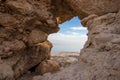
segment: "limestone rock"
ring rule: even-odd
[[[90,20],[88,20],[87,25],[88,23],[88,28],[90,27],[92,28],[87,30],[89,30],[88,35],[88,39],[86,43],[84,48],[81,50],[79,58],[79,64],[72,65],[69,67],[55,74],[51,74],[37,77],[41,80],[48,80],[46,79],[53,80],[62,80],[60,79],[67,80],[119,80],[120,78],[120,47],[119,40],[120,36],[119,33],[120,31],[119,31],[115,29],[119,29],[120,17],[120,12],[117,13],[109,13],[102,16],[96,17],[94,19]],[[90,24],[89,21],[92,21]],[[115,44],[114,42],[115,40]],[[94,27],[91,27],[92,26]]]
[[[32,46],[32,47],[27,50],[28,51],[21,54],[23,55],[20,54],[15,56],[18,58],[16,58],[13,57],[9,60],[15,60],[15,59],[18,61],[12,66],[14,67],[15,75],[18,76],[19,76],[24,73],[31,69],[33,67],[34,67],[43,61],[49,59],[50,57],[50,51],[52,46],[51,43],[50,44],[47,40],[46,42],[40,43],[39,44],[39,45]]]
[[[90,16],[84,18],[84,19],[81,20],[82,25],[85,26],[86,26],[87,22],[88,21],[94,19],[95,17],[99,17],[97,15],[93,14],[92,15],[88,15]]]
[[[23,2],[23,0],[19,0],[15,1],[13,0],[11,0],[6,3],[8,7],[16,11],[17,12],[21,13],[22,14],[28,14],[32,13],[33,9],[33,6],[28,3],[28,2],[24,0]]]
[[[57,15],[59,18],[60,23],[64,22],[65,21],[69,20],[75,16],[73,15],[77,15],[80,19],[82,19],[90,15],[94,15],[93,14],[100,16],[98,15],[103,15],[109,13],[118,12],[120,8],[119,8],[120,6],[118,6],[120,2],[119,0],[113,1],[114,0],[108,1],[110,0],[103,1],[105,0],[100,0],[94,1],[96,0],[89,0],[91,1],[87,0],[67,0],[63,1],[59,0],[60,1],[55,1],[57,2],[53,1],[56,3],[57,7]],[[59,5],[57,4],[61,4],[61,6]],[[112,5],[112,9],[111,7]]]
[[[52,60],[49,60],[41,62],[37,68],[36,67],[36,72],[37,72],[42,75],[49,72],[55,72],[60,70],[60,66],[59,65],[56,61]]]
[[[37,65],[41,62],[45,60],[50,59],[50,51],[52,47],[52,44],[48,41],[47,40],[48,34],[56,32],[59,30],[57,22],[55,17],[52,12],[53,9],[51,4],[51,0],[28,0],[4,0],[0,1],[0,57],[3,62],[9,65],[9,66],[13,71],[13,76],[15,79],[22,75],[28,71],[33,67]],[[6,70],[7,70],[7,67],[2,68]],[[7,74],[6,75],[7,77]],[[8,75],[9,77],[9,74]]]
[[[47,40],[47,34],[41,31],[36,29],[37,30],[32,30],[32,32],[31,32],[29,37],[29,41],[32,45],[32,42],[34,44],[43,42]]]
[[[51,65],[53,62],[49,61],[50,57],[50,51],[52,47],[51,43],[47,40],[47,38],[49,34],[57,32],[59,29],[58,24],[66,21],[69,20],[75,16],[78,16],[81,20],[82,18],[82,22],[88,29],[88,39],[84,47],[80,53],[79,62],[80,64],[73,65],[67,69],[55,74],[48,74],[51,76],[41,76],[41,80],[62,80],[60,79],[67,80],[120,80],[120,45],[119,41],[120,37],[120,10],[119,12],[120,6],[120,0],[0,0],[0,58],[3,63],[3,64],[0,64],[1,74],[6,75],[1,79],[3,80],[6,76],[11,78],[11,75],[15,79],[16,79],[24,74],[33,68],[36,68],[36,65],[40,64],[42,62],[48,61],[48,65],[47,63],[45,63],[47,67]],[[2,67],[4,63],[8,67]],[[8,70],[8,73],[6,73],[6,70]],[[53,68],[49,70],[54,70]]]
[[[14,40],[14,41],[9,42],[11,41],[4,41],[2,45],[3,45],[5,46],[0,46],[0,51],[1,49],[0,56],[3,57],[9,57],[13,55],[14,53],[14,51],[19,51],[24,50],[26,46],[25,46],[24,42],[18,40]]]
[[[12,16],[10,14],[6,14],[0,13],[0,25],[6,27],[14,27],[17,23],[16,19]]]
[[[56,53],[51,53],[51,58],[55,60],[59,63],[60,67],[64,69],[65,68],[73,64],[78,63],[78,61],[79,53],[75,52],[58,52]]]
[[[11,67],[8,65],[4,63],[0,63],[0,80],[14,80],[14,73]]]

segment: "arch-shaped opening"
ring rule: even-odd
[[[61,24],[59,24],[60,29],[58,33],[51,34],[48,38],[53,44],[52,52],[54,53],[55,52],[80,52],[80,51],[83,47],[87,39],[87,32],[88,32],[86,27],[83,27],[79,18],[77,17],[73,17],[72,19]]]
[[[53,46],[51,53],[52,58],[59,62],[59,63],[61,67],[67,67],[73,63],[76,63],[78,60],[79,55],[80,51],[83,47],[85,43],[87,40],[87,32],[88,34],[87,28],[83,27],[79,18],[77,17],[73,17],[72,19],[61,24],[59,24],[60,29],[58,33],[51,34],[48,38],[49,41],[52,42]]]

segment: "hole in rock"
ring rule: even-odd
[[[75,59],[76,55],[75,56],[76,52],[78,55],[76,56],[79,56],[80,51],[83,47],[87,39],[87,32],[88,34],[87,28],[83,27],[79,18],[77,17],[73,17],[72,19],[61,24],[59,24],[60,29],[58,33],[51,34],[48,38],[48,39],[51,43],[52,41],[53,47],[51,52],[53,56],[52,57],[56,59],[58,59],[62,56],[59,56],[59,54],[61,55],[63,54],[67,54],[67,57],[63,58],[65,56],[63,55],[62,58],[63,61],[67,60],[66,61],[71,57],[73,58],[74,57]],[[58,55],[56,54],[53,53],[58,53]],[[60,62],[62,61],[57,60]]]
[[[48,39],[48,40],[52,42],[53,46],[52,50],[53,54],[55,52],[80,52],[80,49],[82,49],[87,39],[87,32],[88,32],[86,28],[82,26],[82,25],[78,17],[76,17],[72,18],[72,19],[61,24],[59,24],[60,29],[58,33],[51,34]]]

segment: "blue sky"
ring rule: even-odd
[[[80,49],[82,49],[84,44],[85,44],[85,43],[87,39],[87,34],[86,36],[87,32],[87,29],[81,25],[81,23],[79,19],[77,18],[79,17],[74,17],[74,18],[61,24],[59,24],[60,30],[58,33],[51,34],[48,38],[49,41],[53,43],[52,53],[53,52],[80,52]]]

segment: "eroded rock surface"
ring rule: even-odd
[[[38,65],[37,69],[36,67],[36,72],[42,75],[46,73],[59,71],[60,70],[60,66],[59,66],[58,62],[57,62],[54,60],[48,60],[41,62],[40,65]]]
[[[9,72],[10,73],[12,74],[10,75],[13,79],[18,77],[22,75],[32,68],[33,67],[39,64],[43,61],[49,59],[50,59],[50,51],[52,47],[52,45],[47,39],[47,38],[50,33],[56,32],[60,29],[57,26],[57,22],[55,17],[52,12],[53,9],[51,4],[51,0],[39,0],[41,1],[33,0],[1,0],[0,3],[0,58],[3,63],[7,65],[12,69],[7,70],[8,68],[7,66],[5,67],[1,66],[4,64],[0,64],[0,69],[4,68],[3,69],[2,75],[3,72],[3,76],[9,76]],[[4,80],[6,80],[6,78],[1,79]],[[7,80],[10,80],[8,77]],[[12,73],[10,72],[14,72]],[[5,72],[6,74],[4,74]]]
[[[59,64],[62,70],[63,69],[65,68],[68,67],[73,64],[78,63],[78,61],[79,53],[77,52],[59,52],[55,53],[51,53],[51,59],[52,59],[56,60]]]
[[[120,32],[119,28],[120,18],[120,12],[116,13],[109,13],[102,16],[97,17],[89,20],[87,21],[86,26],[87,26],[89,31],[88,36],[88,40],[85,45],[80,54],[79,59],[79,63],[75,65],[71,65],[71,66],[65,69],[60,72],[53,74],[46,74],[43,76],[37,76],[32,79],[35,80],[119,80],[120,78],[120,43],[120,36],[119,32]]]
[[[66,22],[64,21],[69,20],[75,16],[78,16],[82,21],[83,25],[87,27],[88,29],[88,39],[83,49],[80,54],[79,60],[79,64],[73,65],[67,69],[55,74],[47,74],[43,76],[39,76],[39,78],[34,78],[34,80],[62,80],[60,79],[67,80],[120,80],[120,10],[120,0],[0,0],[0,75],[1,73],[0,79],[5,80],[12,80],[16,79],[33,68],[35,68],[43,61],[49,60],[50,58],[50,51],[52,47],[52,45],[47,39],[47,38],[49,34],[57,32],[59,29],[58,24],[61,23]],[[2,67],[5,66],[7,67]]]

